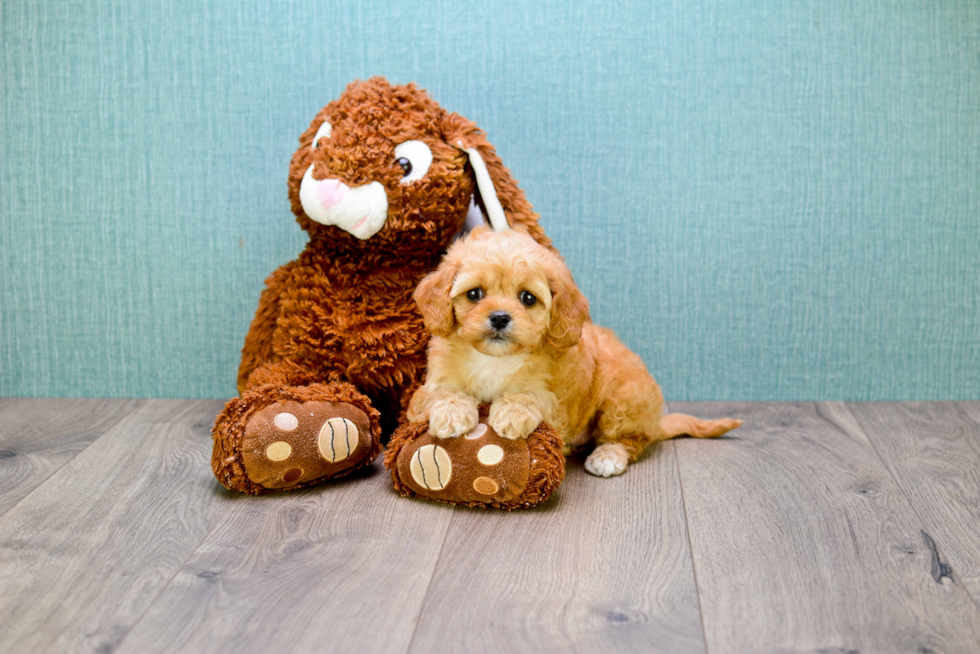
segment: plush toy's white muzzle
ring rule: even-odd
[[[312,220],[323,225],[335,225],[354,235],[358,239],[365,240],[376,234],[385,225],[388,204],[386,191],[383,185],[376,181],[357,187],[352,188],[336,179],[317,180],[313,178],[313,165],[307,169],[301,183],[299,195],[304,212]]]

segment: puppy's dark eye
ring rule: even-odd
[[[522,291],[519,297],[520,301],[527,307],[533,306],[537,302],[537,298],[532,294],[526,291]]]
[[[468,291],[466,295],[470,301],[477,302],[483,298],[484,293],[481,288],[475,288]]]
[[[399,157],[396,162],[402,169],[405,177],[406,176],[410,175],[412,171],[412,165],[408,158],[403,157]]]

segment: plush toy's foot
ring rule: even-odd
[[[487,404],[480,407],[480,421],[473,430],[461,437],[439,438],[431,434],[427,423],[404,424],[392,435],[385,457],[385,464],[391,473],[395,490],[406,497],[419,496],[443,502],[471,506],[493,506],[506,509],[530,507],[545,501],[563,481],[565,471],[560,438],[550,426],[542,423],[525,439],[504,438],[488,425]]]
[[[347,403],[286,401],[272,403],[251,416],[246,426],[242,446],[242,457],[249,480],[267,489],[282,489],[327,477],[335,477],[362,462],[371,449],[370,423],[366,413]]]
[[[215,442],[212,466],[218,479],[228,488],[254,494],[271,491],[295,489],[345,475],[373,460],[380,451],[380,430],[377,413],[365,397],[346,384],[318,384],[307,387],[259,387],[228,403],[216,421],[214,429]]]

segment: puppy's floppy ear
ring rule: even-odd
[[[450,292],[455,277],[459,269],[459,265],[447,262],[443,262],[436,270],[425,277],[414,291],[413,298],[419,307],[426,327],[433,335],[444,337],[450,336],[455,325],[455,316]]]
[[[589,303],[574,282],[570,272],[564,264],[560,263],[552,268],[550,279],[550,283],[552,295],[551,316],[551,323],[545,340],[552,345],[560,349],[567,349],[575,345],[580,340],[584,323],[589,319]]]
[[[492,146],[487,140],[484,132],[471,121],[455,113],[450,113],[443,120],[443,137],[447,143],[464,151],[470,156],[470,164],[479,182],[481,162],[485,168],[494,191],[508,223],[512,227],[522,226],[537,242],[553,250],[550,239],[545,235],[539,224],[539,215],[534,212],[509,170],[505,167]],[[481,193],[480,202],[493,223],[494,200],[482,193],[486,185],[480,184],[478,189]],[[473,150],[478,154],[479,162],[468,152]],[[496,230],[502,226],[494,225]]]

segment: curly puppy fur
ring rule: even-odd
[[[429,335],[411,295],[421,278],[437,266],[439,259],[463,225],[471,200],[483,205],[465,148],[475,148],[484,160],[510,224],[523,227],[546,247],[551,245],[538,224],[538,217],[480,129],[466,118],[444,110],[416,85],[393,86],[381,77],[350,84],[339,98],[322,109],[301,137],[289,169],[289,198],[298,223],[309,234],[309,242],[299,257],[270,275],[244,344],[238,376],[240,399],[232,401],[218,418],[213,429],[217,448],[245,425],[241,402],[266,402],[267,389],[260,398],[245,392],[257,388],[300,389],[318,383],[326,385],[319,397],[330,402],[330,385],[351,384],[379,411],[383,432],[390,432],[397,423],[404,393],[423,380]],[[312,219],[304,209],[304,178],[308,208],[310,187],[316,187],[313,197],[325,198],[320,185],[355,195],[365,187],[383,204],[373,212],[384,224],[369,236],[356,237],[357,226],[330,224]],[[431,153],[431,163],[422,178],[410,180],[395,150],[407,141],[422,142]]]
[[[433,337],[429,350],[429,368],[425,384],[412,397],[407,418],[412,421],[429,421],[433,435],[453,438],[475,427],[478,403],[490,401],[489,425],[507,438],[524,438],[543,420],[551,424],[561,436],[566,453],[582,448],[592,439],[597,446],[585,464],[588,471],[604,477],[623,473],[628,462],[634,462],[649,443],[683,434],[704,437],[719,436],[742,423],[732,419],[705,421],[681,414],[663,415],[663,395],[640,358],[625,347],[610,330],[591,324],[588,305],[561,258],[519,230],[496,233],[480,227],[452,246],[439,268],[422,282],[414,294]]]

